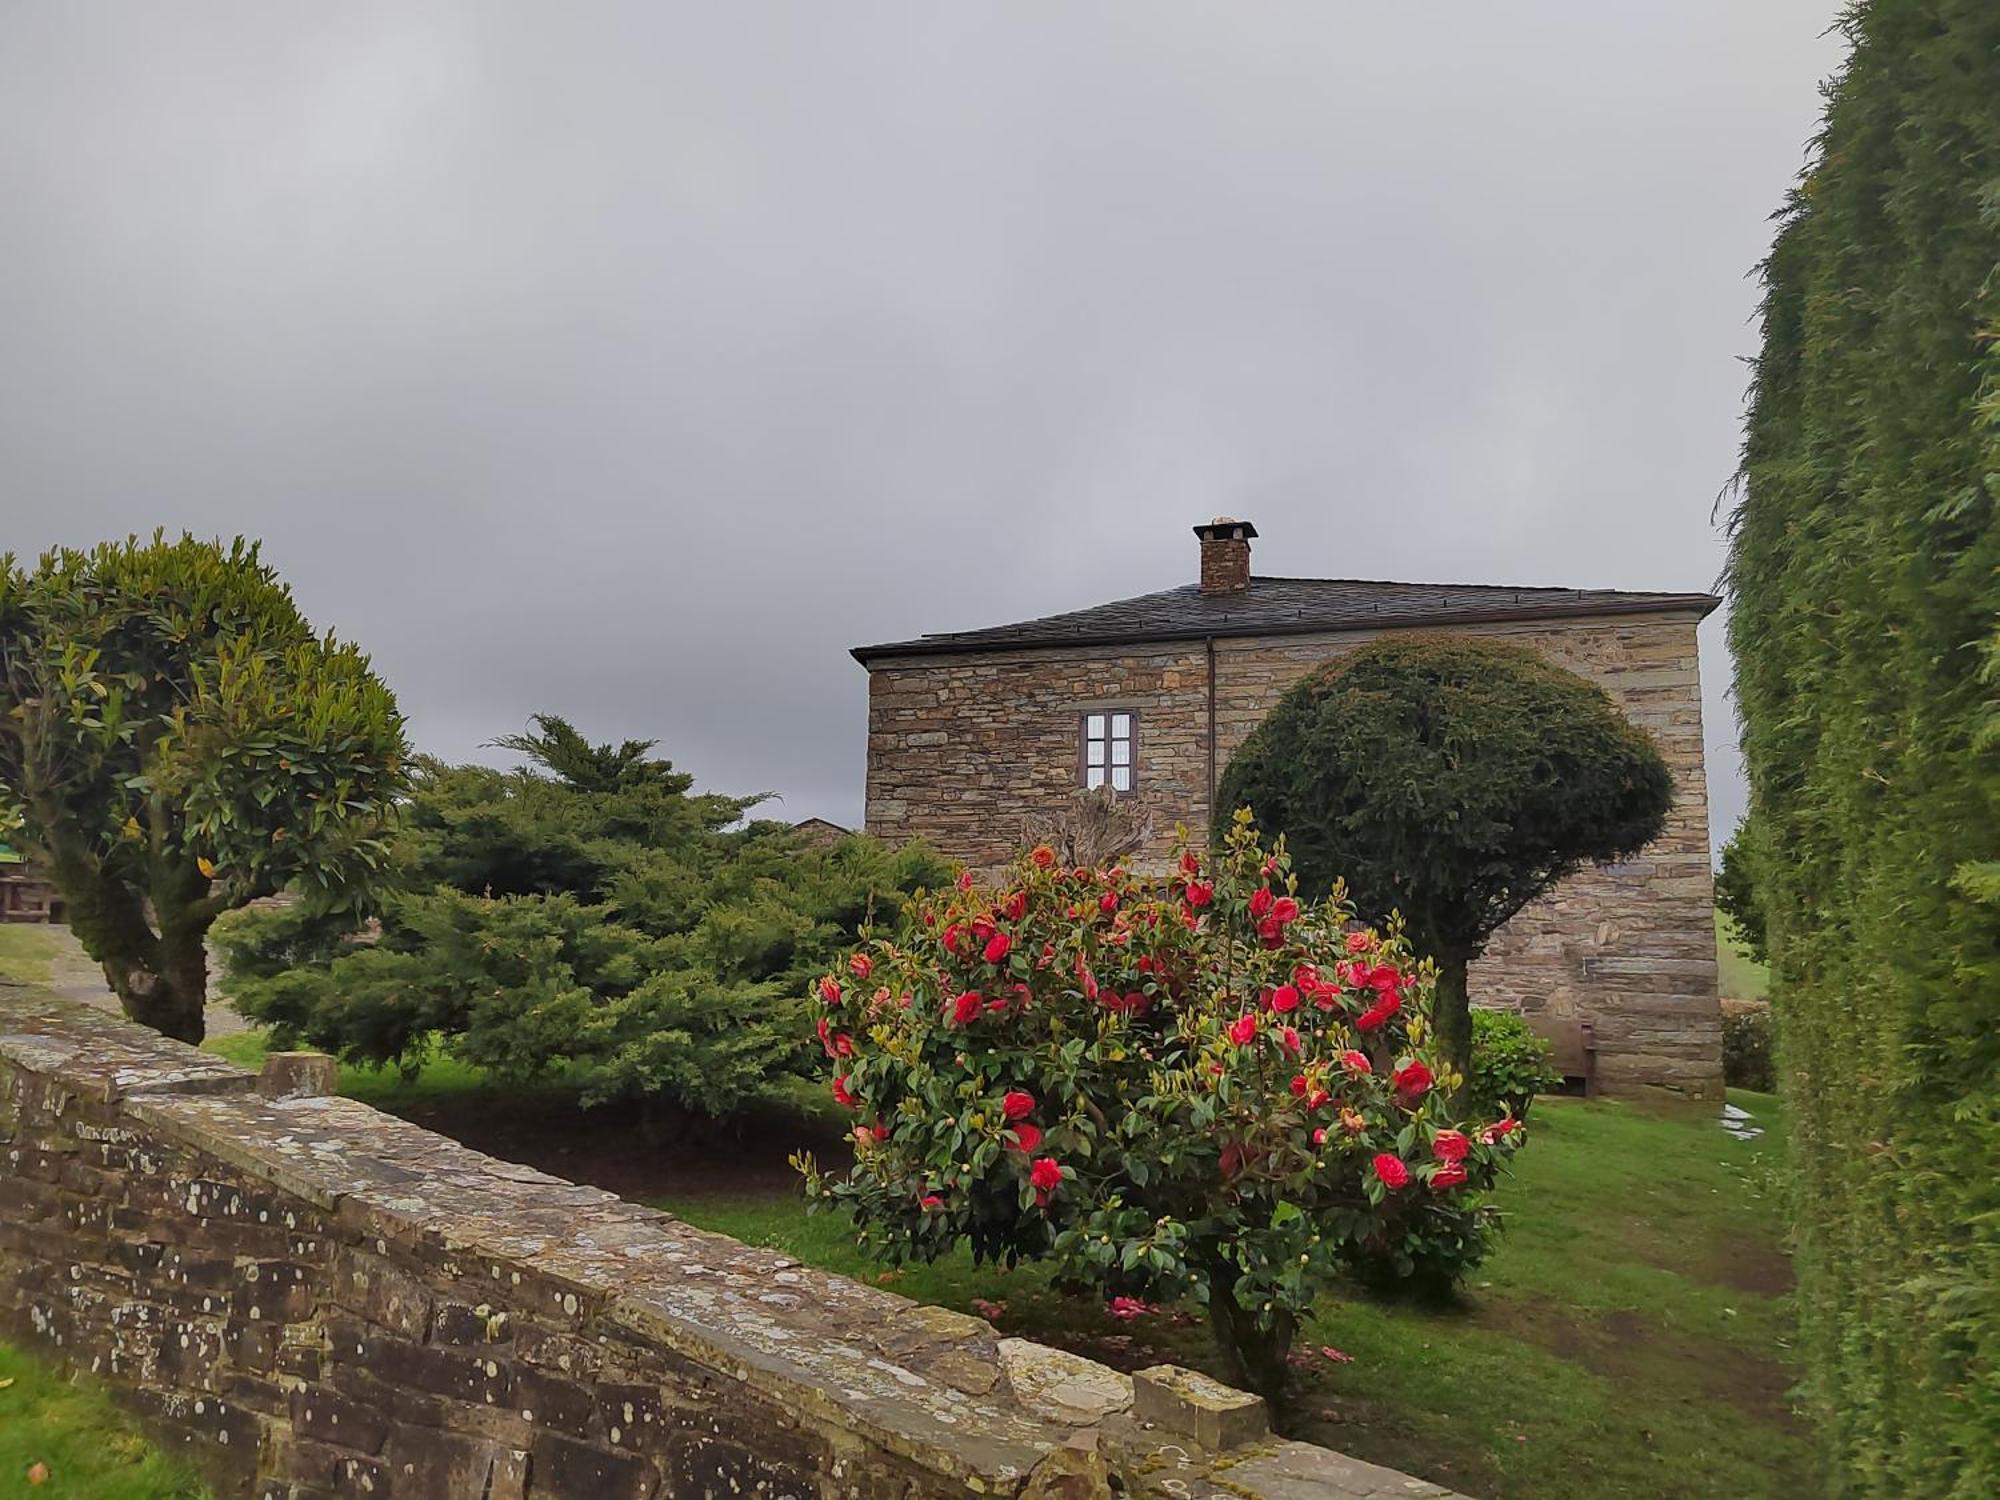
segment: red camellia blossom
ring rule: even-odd
[[[841,985],[830,975],[822,978],[819,983],[819,993],[823,1002],[829,1005],[836,1005],[840,1003],[842,996]]]
[[[1021,1090],[1011,1090],[1004,1095],[1002,1105],[1004,1117],[1010,1121],[1022,1119],[1033,1112],[1037,1102],[1032,1094]]]
[[[1185,902],[1191,908],[1199,909],[1207,907],[1212,903],[1214,894],[1212,885],[1204,882],[1196,882],[1190,881],[1185,892]]]
[[[1372,1073],[1372,1067],[1366,1055],[1359,1051],[1350,1049],[1342,1053],[1340,1060],[1343,1069],[1358,1076]]]
[[[968,1024],[979,1016],[983,1007],[983,1001],[976,992],[966,991],[957,995],[951,1002],[953,1020],[962,1025]]]
[[[856,978],[864,981],[868,979],[872,973],[872,961],[868,955],[857,952],[850,957],[849,964],[850,970]]]
[[[1324,1127],[1314,1129],[1312,1136],[1312,1141],[1315,1146],[1323,1145],[1327,1137],[1327,1132]]]
[[[1399,1094],[1410,1095],[1420,1094],[1431,1086],[1434,1080],[1431,1071],[1420,1061],[1414,1061],[1395,1070],[1392,1076],[1394,1087]]]
[[[1354,931],[1347,934],[1345,940],[1346,951],[1351,955],[1366,952],[1370,945],[1370,939],[1368,933],[1360,931]]]
[[[1280,1030],[1279,1036],[1282,1044],[1289,1052],[1296,1054],[1301,1051],[1302,1045],[1299,1033],[1293,1027],[1287,1026]]]
[[[1393,993],[1375,1003],[1354,1020],[1357,1029],[1364,1032],[1379,1028],[1396,1014],[1400,1007],[1400,1000]]]
[[[831,1082],[832,1097],[844,1108],[858,1108],[859,1100],[847,1089],[847,1081],[845,1075],[836,1075]]]
[[[1254,1040],[1257,1030],[1257,1019],[1254,1013],[1244,1013],[1228,1030],[1229,1039],[1238,1046],[1248,1045]]]
[[[1031,859],[1038,869],[1048,870],[1055,866],[1057,859],[1055,852],[1050,846],[1043,844],[1035,847],[1031,854]]]
[[[1332,1096],[1328,1091],[1322,1088],[1314,1090],[1306,1101],[1308,1108],[1315,1111],[1324,1107],[1331,1102]]]
[[[1490,1146],[1496,1144],[1518,1127],[1520,1122],[1509,1116],[1484,1128],[1480,1133],[1482,1143]]]
[[[1198,856],[1192,849],[1182,852],[1179,863],[1179,867],[1182,874],[1191,878],[1199,874],[1200,870],[1200,861]]]
[[[1374,1156],[1371,1165],[1376,1176],[1388,1189],[1395,1190],[1405,1187],[1411,1178],[1406,1164],[1393,1154],[1381,1153]]]
[[[1467,1172],[1462,1163],[1457,1161],[1448,1161],[1436,1169],[1429,1180],[1434,1188],[1445,1188],[1463,1185],[1467,1180]]]
[[[1015,1138],[1010,1148],[1028,1154],[1036,1149],[1042,1141],[1043,1133],[1036,1125],[1024,1121],[1013,1126],[1012,1131]]]
[[[991,964],[999,964],[1007,957],[1012,945],[1012,938],[1004,933],[995,932],[988,940],[983,951],[984,960]]]
[[[1310,1089],[1310,1080],[1302,1074],[1293,1077],[1290,1081],[1290,1089],[1293,1095],[1300,1098],[1304,1098]]]
[[[1276,899],[1271,908],[1270,915],[1281,924],[1289,924],[1297,920],[1300,914],[1299,904],[1293,897],[1285,896]]]
[[[1006,897],[1002,905],[1002,910],[1008,921],[1019,922],[1025,916],[1028,904],[1028,896],[1026,891],[1017,889]]]
[[[943,1207],[942,1197],[932,1194],[920,1198],[920,1208],[925,1211],[937,1211]]]
[[[1288,1013],[1297,1009],[1300,1001],[1299,991],[1294,985],[1284,984],[1272,991],[1271,1006],[1274,1011],[1280,1013]]]
[[[1267,887],[1259,887],[1250,898],[1248,905],[1250,916],[1255,920],[1261,920],[1272,913],[1275,899],[1271,890]]]
[[[1030,1182],[1036,1191],[1038,1203],[1045,1204],[1062,1181],[1060,1164],[1053,1157],[1041,1157],[1032,1162],[1030,1173]]]
[[[1462,1132],[1454,1129],[1445,1129],[1438,1132],[1433,1142],[1433,1153],[1440,1160],[1449,1163],[1462,1162],[1468,1153],[1470,1142]]]
[[[974,885],[974,878],[972,872],[968,869],[962,871],[957,880],[957,887],[962,892],[970,892]]]
[[[1117,893],[1113,891],[1106,891],[1099,899],[1099,910],[1103,913],[1108,915],[1117,911],[1119,906],[1119,898]]]
[[[1141,1316],[1151,1314],[1155,1309],[1150,1305],[1139,1299],[1128,1296],[1120,1295],[1112,1298],[1107,1308],[1109,1315],[1122,1321],[1129,1321]]]

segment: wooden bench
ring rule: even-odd
[[[1529,1026],[1550,1045],[1555,1067],[1564,1076],[1566,1093],[1580,1093],[1586,1098],[1598,1097],[1597,1056],[1594,1026],[1591,1021],[1531,1014],[1523,1016]]]

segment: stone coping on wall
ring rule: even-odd
[[[1450,1491],[1327,1450],[1270,1438],[1258,1403],[1192,1373],[1163,1367],[1136,1377],[1023,1339],[1001,1337],[986,1321],[907,1299],[687,1225],[670,1214],[488,1156],[356,1101],[335,1097],[262,1097],[254,1074],[81,1005],[29,989],[0,986],[0,1142],[12,1141],[22,1075],[116,1117],[140,1144],[215,1162],[336,1227],[345,1243],[383,1268],[384,1321],[395,1327],[395,1287],[407,1280],[419,1298],[428,1267],[583,1336],[636,1343],[748,1388],[802,1423],[841,1433],[934,1479],[936,1494],[1108,1495],[1112,1475],[1128,1493],[1349,1500],[1393,1496],[1449,1500]],[[185,1205],[190,1224],[218,1211],[194,1184]],[[0,1177],[21,1167],[19,1148],[0,1156]],[[849,1492],[828,1480],[825,1495]]]

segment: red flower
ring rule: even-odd
[[[1293,1077],[1290,1082],[1290,1089],[1293,1095],[1303,1099],[1310,1089],[1310,1080],[1302,1074]]]
[[[1042,1131],[1032,1123],[1023,1121],[1013,1126],[1012,1131],[1015,1139],[1010,1148],[1029,1154],[1040,1145],[1042,1138]]]
[[[1399,1094],[1412,1095],[1419,1094],[1431,1087],[1434,1080],[1431,1071],[1420,1061],[1413,1061],[1403,1067],[1396,1069],[1392,1075],[1394,1088]]]
[[[1056,862],[1056,853],[1050,846],[1043,844],[1036,847],[1031,853],[1031,859],[1037,868],[1045,870],[1053,868]]]
[[[955,954],[961,952],[962,934],[956,922],[947,925],[940,937],[945,949]]]
[[[832,1055],[844,1057],[853,1055],[855,1048],[851,1037],[845,1033],[836,1033],[832,1039],[831,1046]]]
[[[962,872],[957,879],[957,887],[962,892],[969,892],[973,887],[974,881],[972,873],[969,869]]]
[[[969,925],[975,940],[983,943],[994,935],[997,930],[996,924],[988,916],[982,915],[973,919]]]
[[[1011,1090],[1004,1095],[1002,1103],[1004,1117],[1009,1121],[1023,1119],[1035,1109],[1036,1101],[1032,1094],[1019,1090]]]
[[[1351,931],[1346,935],[1345,942],[1346,951],[1350,954],[1359,954],[1367,951],[1370,945],[1370,935],[1363,931]]]
[[[844,1075],[836,1075],[831,1081],[831,1093],[836,1102],[846,1108],[857,1108],[860,1100],[847,1089],[847,1081]]]
[[[1185,900],[1188,907],[1197,909],[1209,906],[1213,900],[1213,886],[1207,883],[1191,881],[1186,888]]]
[[[1432,1188],[1445,1188],[1458,1186],[1467,1182],[1467,1173],[1462,1163],[1457,1161],[1449,1161],[1434,1170],[1430,1179]]]
[[[866,954],[856,953],[849,958],[849,967],[854,976],[861,980],[867,980],[872,972],[872,961]]]
[[[1331,1102],[1332,1097],[1330,1093],[1324,1089],[1317,1089],[1307,1099],[1308,1108],[1315,1111],[1324,1107]]]
[[[943,1199],[934,1194],[920,1198],[920,1209],[927,1211],[935,1211],[943,1208]]]
[[[1289,1025],[1280,1030],[1280,1040],[1287,1051],[1296,1054],[1301,1050],[1301,1040],[1298,1032]]]
[[[1110,1315],[1122,1321],[1128,1321],[1153,1312],[1154,1308],[1141,1300],[1127,1296],[1120,1295],[1111,1299],[1107,1309]]]
[[[830,975],[822,978],[819,983],[819,994],[824,1004],[835,1005],[840,1003],[842,995],[841,985]]]
[[[967,991],[959,994],[950,1002],[953,1020],[962,1025],[968,1024],[979,1016],[983,1007],[982,998],[975,992]]]
[[[1260,920],[1272,913],[1275,898],[1269,887],[1260,887],[1250,898],[1248,906],[1250,915],[1253,919]]]
[[[1469,1149],[1469,1139],[1461,1132],[1453,1128],[1439,1131],[1433,1142],[1433,1152],[1439,1160],[1449,1163],[1458,1163],[1463,1161]]]
[[[1271,1006],[1274,1011],[1280,1013],[1288,1013],[1298,1008],[1300,998],[1298,989],[1292,985],[1287,984],[1276,987],[1271,996]]]
[[[1410,1174],[1407,1166],[1397,1157],[1387,1152],[1375,1155],[1371,1164],[1376,1177],[1392,1190],[1400,1189],[1408,1183]]]
[[[1119,897],[1115,891],[1107,891],[1100,897],[1098,905],[1100,912],[1108,915],[1117,911],[1119,904]]]
[[[998,964],[1005,960],[1011,948],[1012,940],[1007,934],[996,932],[988,940],[983,951],[984,959],[990,964]]]
[[[1326,1130],[1322,1127],[1314,1130],[1312,1134],[1312,1141],[1315,1146],[1323,1145],[1327,1136]]]
[[[1317,967],[1310,963],[1301,963],[1294,968],[1292,982],[1301,992],[1309,994],[1318,990],[1321,985],[1321,978]]]
[[[1062,1182],[1062,1170],[1059,1163],[1053,1157],[1041,1157],[1032,1162],[1030,1173],[1030,1181],[1042,1202],[1046,1202],[1047,1198]]]
[[[1277,899],[1271,909],[1271,915],[1281,924],[1288,924],[1297,920],[1300,913],[1298,902],[1289,895]]]
[[[1400,1007],[1400,1001],[1392,994],[1378,1001],[1357,1017],[1354,1024],[1359,1031],[1367,1031],[1378,1028],[1396,1014]]]
[[[1351,1049],[1342,1053],[1340,1061],[1345,1070],[1356,1075],[1367,1075],[1373,1071],[1370,1062],[1364,1053]]]
[[[1180,859],[1179,867],[1183,875],[1190,877],[1197,875],[1200,870],[1200,862],[1198,857],[1192,850],[1184,851]]]
[[[1272,949],[1282,946],[1284,939],[1283,925],[1276,916],[1267,916],[1258,925],[1258,933],[1260,940],[1265,948]]]
[[[1015,890],[1006,897],[1002,906],[1003,915],[1010,921],[1019,922],[1025,915],[1028,903],[1028,897],[1025,890]]]
[[[1249,1045],[1254,1039],[1257,1031],[1257,1019],[1254,1013],[1246,1013],[1228,1028],[1228,1036],[1233,1043],[1239,1046]]]
[[[1489,1145],[1497,1144],[1519,1126],[1520,1122],[1509,1116],[1482,1129],[1480,1136],[1482,1143]]]

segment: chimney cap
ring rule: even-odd
[[[1203,541],[1230,540],[1236,539],[1249,540],[1260,535],[1252,522],[1227,516],[1217,516],[1208,523],[1195,525],[1192,529],[1195,535]]]

